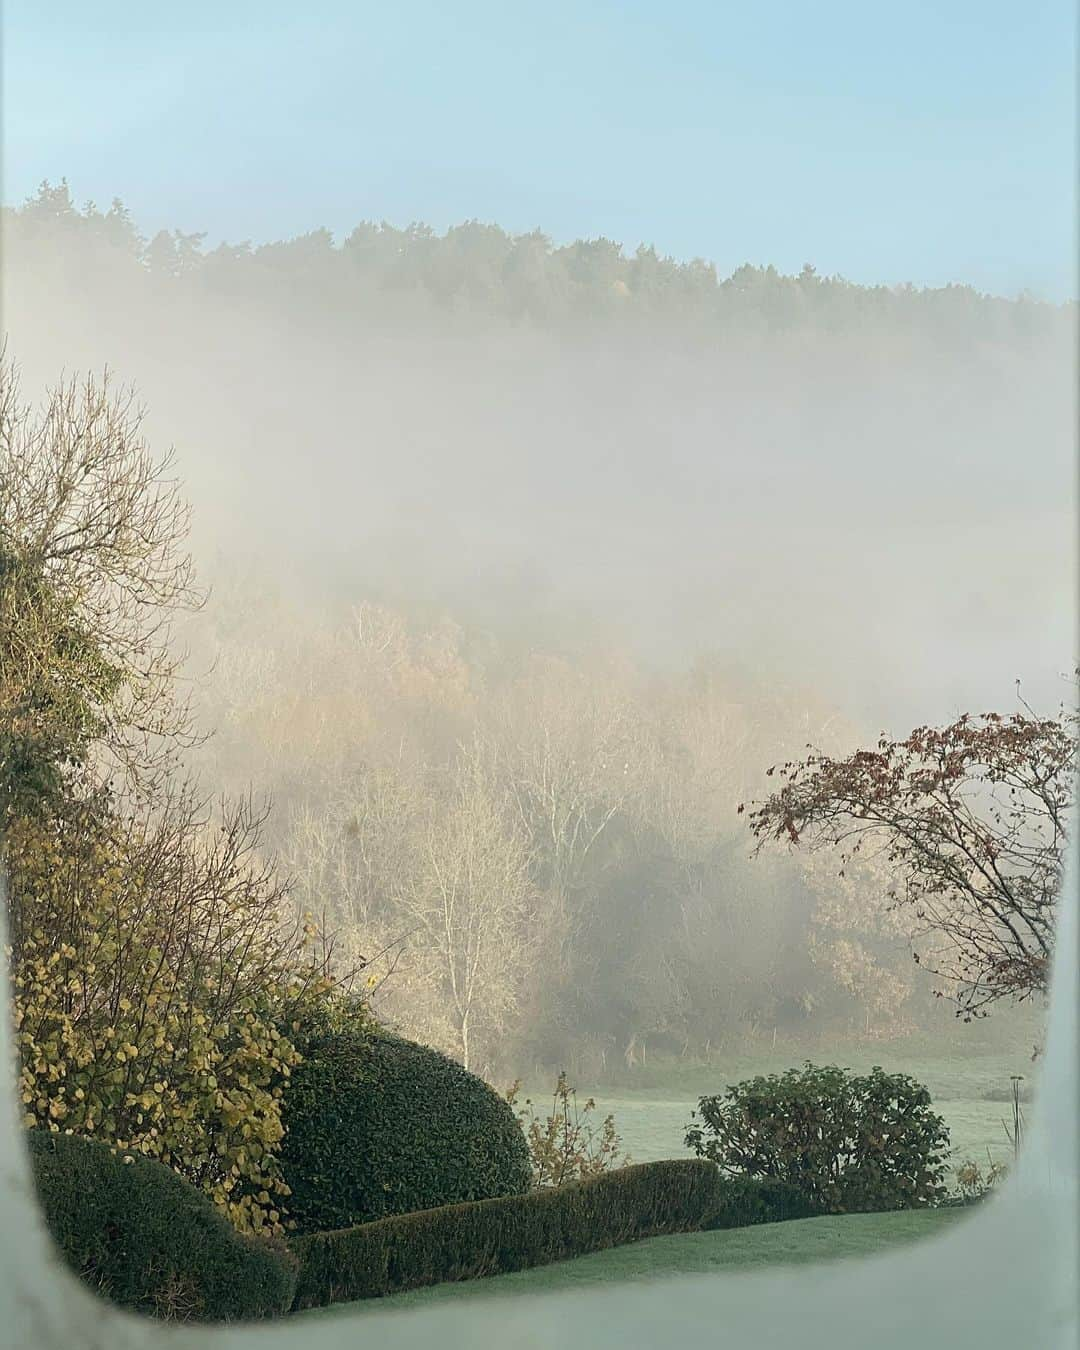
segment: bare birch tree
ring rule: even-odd
[[[514,1008],[529,957],[529,917],[534,897],[527,838],[500,800],[483,748],[476,744],[462,751],[448,804],[432,818],[422,836],[418,871],[398,896],[398,911],[417,931],[411,944],[443,989],[452,1015],[461,1060],[467,1068],[475,1064],[475,1030],[483,1031],[489,1047]]]

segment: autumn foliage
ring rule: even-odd
[[[930,955],[914,954],[940,977],[967,1019],[1004,997],[1022,1000],[1046,990],[1054,939],[1054,922],[1076,767],[1078,717],[1074,707],[1064,707],[1055,719],[1030,713],[965,715],[943,728],[918,728],[900,742],[882,736],[876,747],[840,759],[819,753],[779,766],[780,789],[750,812],[749,821],[759,847],[770,841],[836,848],[841,859],[840,876],[860,852],[881,857],[891,873],[890,902],[914,921],[915,934],[929,944]]]
[[[21,402],[13,369],[5,363],[0,373],[0,842],[24,1125],[100,1139],[113,1147],[164,1162],[204,1191],[238,1227],[249,1232],[281,1232],[287,1191],[277,1162],[283,1093],[298,1055],[290,1036],[307,1006],[331,995],[327,952],[287,902],[284,889],[260,855],[261,814],[245,801],[212,809],[179,771],[180,753],[194,735],[184,702],[177,698],[169,621],[174,610],[195,601],[183,541],[187,513],[173,483],[140,438],[138,409],[106,382],[61,383],[38,412]]]

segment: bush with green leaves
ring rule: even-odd
[[[242,1235],[207,1196],[166,1166],[136,1152],[125,1153],[93,1139],[34,1128],[26,1132],[32,1170],[46,1223],[69,1268],[98,1292],[120,1306],[168,1319],[218,1321],[246,1320],[283,1315],[292,1304],[297,1282],[298,1260],[281,1241]]]
[[[288,1218],[295,1233],[344,1228],[389,1216],[461,1202],[517,1194],[528,1189],[532,1178],[527,1143],[511,1108],[488,1084],[436,1050],[379,1031],[324,1033],[302,1041],[304,1060],[291,1074],[282,1112],[286,1131],[279,1158],[290,1192]]]
[[[699,1230],[717,1209],[720,1178],[715,1166],[693,1158],[634,1165],[555,1187],[537,1188],[526,1193],[395,1216],[345,1230],[317,1233],[290,1242],[301,1263],[295,1307],[300,1309],[385,1295],[440,1282],[471,1279],[527,1268],[658,1235]]]
[[[907,1075],[885,1073],[879,1066],[863,1077],[833,1066],[817,1067],[808,1062],[803,1068],[744,1081],[715,1096],[702,1097],[685,1139],[698,1155],[715,1161],[726,1176],[773,1178],[790,1184],[820,1213],[894,1210],[933,1204],[943,1196],[949,1136],[943,1119],[932,1110],[929,1091]]]

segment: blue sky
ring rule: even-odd
[[[21,202],[42,179],[67,178],[78,200],[123,198],[145,232],[173,226],[235,241],[280,238],[325,225],[341,237],[360,219],[423,220],[440,229],[469,217],[517,231],[541,227],[558,241],[602,234],[632,248],[644,240],[678,257],[704,256],[726,273],[746,260],[796,271],[805,260],[860,281],[966,282],[1007,295],[1025,287],[1055,300],[1077,294],[1074,233],[1074,6],[1064,0],[940,0],[696,3],[675,0],[557,3],[284,3],[192,0],[181,6],[57,0],[9,0],[4,9],[4,202]]]

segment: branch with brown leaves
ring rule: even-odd
[[[780,777],[781,788],[750,811],[749,823],[759,849],[772,842],[837,849],[841,871],[863,849],[875,848],[895,877],[890,904],[911,916],[913,936],[933,938],[938,948],[930,966],[917,951],[914,956],[943,981],[966,1021],[1003,997],[1022,1000],[1046,989],[1053,947],[1055,914],[1076,768],[1078,718],[1075,707],[1063,707],[1057,718],[1040,718],[1032,713],[964,715],[945,728],[919,728],[899,742],[882,735],[875,748],[837,759],[817,752],[767,771]]]

